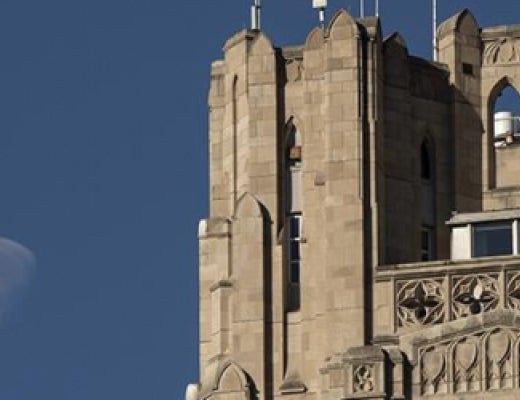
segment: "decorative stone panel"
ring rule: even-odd
[[[445,317],[444,306],[447,299],[442,287],[442,279],[420,279],[422,280],[399,281],[397,284],[397,297],[396,302],[398,321],[399,327],[406,327],[416,325],[430,325],[444,321]]]
[[[505,64],[509,63],[520,62],[520,38],[511,38],[503,37],[505,38],[500,38],[493,41],[486,42],[484,45],[483,58],[483,63],[486,65]]]
[[[506,306],[511,309],[518,311],[520,311],[520,272],[509,272],[507,275],[507,302]]]
[[[347,352],[335,355],[329,358],[325,366],[321,371],[324,378],[324,391],[322,394],[324,399],[384,399],[388,398],[385,385],[385,377],[387,373],[387,363],[385,354],[381,348],[377,346],[366,346],[360,347],[350,348]]]
[[[513,310],[520,311],[520,259],[516,257],[505,257],[501,260],[483,260],[452,262],[442,262],[412,265],[387,267],[377,270],[375,278],[375,292],[387,293],[393,290],[393,300],[385,304],[381,299],[375,312],[375,319],[381,321],[389,320],[389,331],[380,333],[384,335],[399,334],[424,328],[497,310]]]
[[[408,360],[411,370],[411,382],[406,383],[412,389],[411,398],[421,399],[439,396],[446,399],[461,399],[470,396],[480,399],[492,393],[502,392],[503,398],[520,398],[519,368],[520,364],[520,316],[513,310],[496,310],[462,319],[448,322],[441,325],[428,327],[420,331],[401,335],[399,339],[399,347]]]
[[[477,274],[457,276],[453,278],[452,301],[452,305],[453,319],[461,318],[476,314],[493,310],[497,308],[500,295],[499,291],[498,276],[497,272],[488,274]]]
[[[518,365],[520,361],[519,353],[520,329],[498,327],[458,338],[443,341],[434,345],[419,348],[420,387],[422,395],[480,392],[518,388]]]

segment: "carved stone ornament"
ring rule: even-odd
[[[423,395],[424,394],[428,394],[445,393],[446,391],[447,374],[446,363],[446,350],[444,346],[437,346],[424,349],[420,353],[421,385]]]
[[[486,275],[481,274],[458,277],[454,278],[452,294],[452,310],[454,319],[462,318],[473,315],[493,310],[497,308],[499,299],[498,280],[498,274],[492,274]]]
[[[513,389],[519,387],[518,377],[520,330],[516,328],[495,327],[461,337],[455,338],[419,348],[419,368],[421,392],[424,395],[483,392],[495,390]]]
[[[366,393],[374,391],[374,375],[373,366],[369,364],[362,364],[354,368],[353,385],[353,389],[355,393]]]
[[[352,347],[341,353],[337,353],[326,359],[326,364],[319,370],[323,377],[324,387],[326,394],[325,399],[359,400],[364,399],[369,400],[390,398],[386,392],[389,388],[385,380],[388,375],[393,369],[393,364],[391,365],[386,353],[380,346],[374,345],[368,346]],[[402,375],[398,380],[403,380]]]
[[[444,310],[445,298],[442,288],[442,280],[425,279],[423,280],[418,280],[398,282],[397,287],[397,297],[396,301],[398,322],[400,327],[432,325],[443,321],[445,316]]]
[[[483,63],[487,65],[500,64],[504,64],[516,62],[520,62],[520,40],[516,38],[501,38],[485,44],[483,55]]]
[[[506,307],[515,310],[520,311],[520,273],[513,273],[508,275],[507,292],[507,296]]]

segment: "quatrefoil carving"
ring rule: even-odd
[[[427,325],[431,325],[443,321],[445,316],[444,307],[445,301],[441,282],[429,279],[414,281],[407,281],[398,285],[397,302],[396,300],[398,318],[400,326]]]
[[[499,299],[498,278],[495,274],[485,275],[482,274],[478,275],[474,275],[459,277],[454,280],[452,310],[455,318],[463,318],[472,315],[493,310],[497,308]]]

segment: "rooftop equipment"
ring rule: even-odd
[[[520,117],[516,116],[511,112],[507,111],[502,111],[494,113],[494,136],[495,146],[499,147],[511,144],[516,141],[520,141]]]
[[[325,10],[327,6],[327,0],[313,0],[313,8],[318,9],[319,11],[319,22],[322,29],[324,28],[325,18]]]
[[[251,7],[251,29],[254,30],[260,30],[261,22],[261,0],[254,0],[254,2],[252,6]]]

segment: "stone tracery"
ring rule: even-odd
[[[453,298],[452,307],[452,311],[455,319],[466,317],[470,315],[492,310],[497,307],[499,298],[498,282],[498,278],[497,274],[484,275],[483,274],[458,277],[454,278],[452,294]]]
[[[398,288],[397,301],[397,312],[400,326],[421,325],[431,325],[440,322],[444,320],[444,304],[445,302],[440,281],[427,279],[427,280],[410,281],[400,284]]]
[[[516,368],[520,360],[518,348],[520,333],[519,329],[497,327],[442,342],[419,349],[419,363],[421,382],[421,391],[423,395],[430,395],[448,393],[465,393],[504,389],[510,389],[518,387],[518,382],[514,377],[518,372]]]

